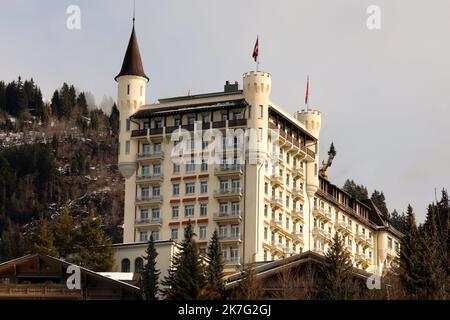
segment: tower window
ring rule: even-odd
[[[126,141],[125,150],[125,154],[130,154],[130,141]]]
[[[130,86],[128,83],[127,88],[127,94],[130,95]]]
[[[126,131],[130,131],[131,123],[130,119],[126,119]]]
[[[263,117],[263,106],[261,105],[259,106],[260,112],[260,119],[264,118]]]
[[[142,98],[143,92],[143,86],[140,86],[140,95]]]

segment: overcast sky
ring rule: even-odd
[[[310,74],[310,104],[324,113],[321,135],[321,158],[325,158],[329,144],[334,141],[338,154],[328,176],[340,187],[348,177],[372,189],[380,189],[385,192],[390,210],[404,211],[409,202],[413,205],[420,221],[424,217],[427,204],[434,199],[434,190],[450,186],[450,136],[448,132],[450,120],[450,44],[448,37],[450,26],[450,0],[340,0],[283,1],[263,0],[158,0],[151,1],[137,0],[136,28],[145,70],[151,81],[147,91],[147,103],[159,98],[186,94],[189,89],[194,93],[221,91],[226,80],[242,82],[242,73],[255,69],[251,56],[256,35],[260,37],[260,68],[272,74],[272,100],[292,114],[303,106],[306,74]],[[113,78],[119,72],[131,29],[132,1],[95,0],[85,1],[18,0],[12,1],[0,0],[0,37],[1,41],[0,80],[12,81],[20,75],[24,78],[34,78],[47,98],[65,81],[73,84],[79,89],[93,92],[98,103],[104,95],[116,97],[116,84]],[[381,9],[381,30],[369,30],[366,25],[368,5],[378,5]],[[68,30],[66,8],[73,4],[81,8],[81,30]]]

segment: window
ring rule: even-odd
[[[175,118],[174,121],[174,126],[180,126],[181,124],[181,119],[179,118]]]
[[[220,210],[220,213],[223,214],[227,214],[228,208],[228,203],[224,202],[221,202],[219,206]]]
[[[199,229],[199,238],[202,240],[206,239],[206,226],[200,226]]]
[[[286,174],[286,185],[290,186],[289,185],[290,181],[290,175],[288,174]]]
[[[173,166],[173,173],[176,174],[180,173],[180,164],[176,163],[174,163]]]
[[[149,188],[147,185],[146,187],[142,187],[141,190],[141,196],[142,200],[144,200],[149,198]]]
[[[126,119],[126,131],[130,131],[131,123],[130,119]]]
[[[199,192],[203,193],[207,193],[207,181],[201,181],[201,191]]]
[[[266,226],[264,229],[264,239],[267,240],[268,234],[268,229]]]
[[[140,211],[140,217],[141,221],[144,221],[148,219],[148,209],[146,208],[142,208]]]
[[[143,150],[142,151],[144,155],[146,155],[150,154],[150,144],[146,143],[147,144],[143,144],[142,147]]]
[[[200,203],[200,216],[207,216],[207,205],[206,203],[202,203],[201,205]]]
[[[143,86],[140,86],[140,95],[142,98],[143,94]]]
[[[239,193],[240,191],[240,180],[234,179],[232,181],[232,189],[234,193]]]
[[[154,124],[155,126],[155,128],[162,128],[162,121],[160,120],[155,120]]]
[[[194,172],[195,170],[195,164],[192,160],[190,163],[186,163],[186,172]]]
[[[223,249],[222,251],[222,255],[225,261],[226,259],[227,261],[227,253],[228,255],[227,249]]]
[[[235,239],[238,239],[239,237],[239,226],[238,224],[235,224],[231,225],[231,237]]]
[[[204,140],[203,142],[202,140],[202,150],[204,150],[208,148],[209,142]]]
[[[144,177],[148,177],[150,172],[150,166],[148,165],[143,165],[142,168],[142,176]]]
[[[265,194],[268,194],[268,183],[265,183],[264,188]]]
[[[286,218],[286,230],[289,230],[290,224],[290,219],[288,218]]]
[[[284,198],[286,199],[285,203],[286,207],[289,207],[290,202],[290,198],[291,197],[287,196]]]
[[[128,154],[126,155],[130,154],[130,141],[126,141],[125,146],[125,154]]]
[[[185,216],[188,217],[193,217],[195,213],[194,212],[194,205],[186,205],[185,208]]]
[[[143,242],[149,241],[148,240],[148,236],[147,232],[140,232],[140,241]]]
[[[140,273],[142,271],[143,267],[143,259],[140,257],[139,257],[135,259],[135,273]]]
[[[238,248],[231,248],[230,254],[230,258],[235,261],[237,260],[239,255],[238,254]]]
[[[205,123],[209,123],[210,121],[209,116],[208,114],[204,114],[202,117],[202,122]]]
[[[130,95],[130,86],[128,83],[127,88],[127,95]]]
[[[264,250],[264,261],[267,261],[268,257],[268,254],[266,250]]]
[[[161,152],[161,144],[159,141],[158,143],[154,143],[154,151],[157,152]]]
[[[174,184],[173,187],[173,194],[174,196],[178,196],[180,193],[180,185],[178,184]]]
[[[160,215],[160,209],[158,208],[152,208],[152,221],[159,221]]]
[[[153,231],[151,235],[153,240],[155,241],[159,241],[159,231]]]
[[[238,216],[240,213],[240,203],[238,202],[232,202],[231,207],[233,217],[234,216]]]
[[[267,217],[268,215],[268,207],[266,204],[264,207],[264,216]]]
[[[228,180],[221,180],[220,183],[220,190],[223,191],[227,191],[228,189]]]
[[[154,164],[153,167],[153,171],[154,175],[160,175],[161,173],[161,164],[157,163],[159,164]]]
[[[388,237],[388,248],[391,249],[393,248],[393,242],[392,244],[393,241],[391,237]]]
[[[219,228],[219,237],[222,238],[226,238],[227,236],[227,225],[220,225]]]
[[[228,114],[226,113],[222,113],[221,116],[221,120],[224,121],[228,120]]]
[[[121,265],[121,272],[128,273],[130,272],[130,260],[126,258],[122,260]]]
[[[171,239],[174,240],[178,240],[178,228],[175,228],[171,229]]]
[[[179,216],[179,207],[177,206],[173,206],[172,209],[172,218],[177,219]]]
[[[395,250],[396,252],[400,252],[400,246],[399,242],[395,241]]]
[[[186,194],[194,194],[195,192],[195,183],[186,183],[185,186],[186,190]]]
[[[281,244],[282,244],[282,237],[280,234],[278,237],[278,243]]]
[[[203,172],[208,171],[208,164],[205,159],[202,159],[201,167],[201,171]]]
[[[260,113],[259,118],[262,119],[263,117],[263,110],[264,112],[263,107],[261,104],[259,107],[259,111]]]
[[[158,197],[160,196],[160,186],[154,186],[152,189],[153,196]]]
[[[196,120],[195,116],[189,116],[188,119],[188,125],[192,125],[194,124]]]

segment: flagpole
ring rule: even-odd
[[[259,70],[259,35],[257,35],[258,49],[258,54],[256,58],[256,72],[260,71]]]

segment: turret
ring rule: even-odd
[[[308,148],[315,152],[315,160],[312,162],[306,162],[306,190],[309,197],[313,197],[316,192],[319,188],[319,143],[321,123],[321,113],[316,110],[302,110],[294,115],[296,119],[300,121],[305,127],[307,131],[317,139],[317,143],[312,143],[306,144]]]
[[[119,170],[124,177],[128,179],[133,175],[136,169],[136,157],[138,150],[137,143],[131,140],[131,131],[137,129],[137,125],[130,121],[130,116],[136,112],[140,106],[145,105],[146,87],[149,80],[144,71],[136,35],[133,20],[133,27],[131,35],[120,73],[115,78],[118,84],[118,95],[117,102],[120,115],[119,138],[119,157],[118,164]]]

